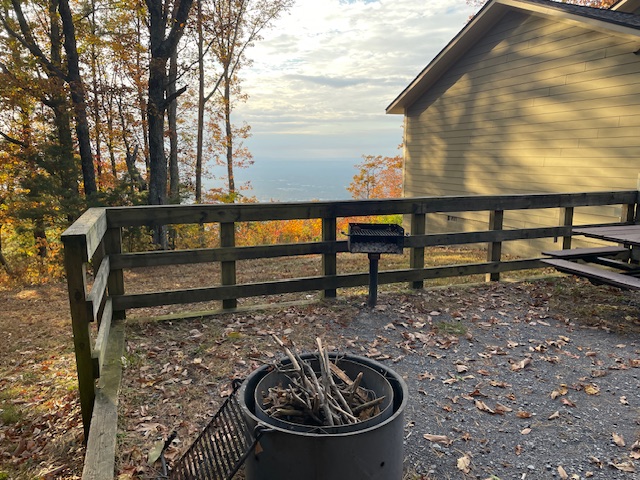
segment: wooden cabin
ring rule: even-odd
[[[479,12],[387,108],[387,114],[404,114],[404,196],[496,194],[593,191],[636,188],[640,172],[640,0],[622,0],[607,10],[543,0],[490,0]],[[475,222],[488,222],[485,214],[459,216],[453,214],[429,217],[427,230],[456,231],[468,229]],[[526,211],[505,215],[504,228],[524,228],[550,224],[559,219],[549,219],[550,212]],[[619,207],[586,208],[576,211],[575,223],[599,223],[618,220],[621,212]],[[537,251],[550,245],[532,245]]]

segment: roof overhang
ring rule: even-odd
[[[625,12],[632,13],[640,8],[640,0],[620,0],[611,7],[611,10]]]
[[[401,93],[386,109],[386,114],[402,114],[416,101],[450,68],[491,28],[502,19],[507,12],[516,10],[529,13],[533,15],[549,17],[569,23],[618,36],[624,36],[636,39],[640,38],[640,30],[594,18],[589,18],[564,11],[543,4],[531,3],[525,0],[492,0],[487,3],[461,31],[454,38]]]

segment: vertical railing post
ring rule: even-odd
[[[121,228],[117,227],[118,228],[108,228],[105,234],[104,241],[105,255],[113,255],[122,253],[122,237]],[[123,271],[121,268],[116,270],[111,270],[109,274],[108,285],[108,291],[110,296],[119,295],[124,295],[125,292]],[[113,311],[113,319],[117,320],[124,319],[126,315],[125,310]]]
[[[231,222],[225,222],[220,224],[220,247],[235,247],[235,223]],[[223,261],[221,264],[221,285],[236,285],[236,261]],[[223,309],[232,309],[237,307],[237,298],[232,298],[230,299],[225,299],[222,303]]]
[[[488,243],[487,256],[487,262],[499,262],[501,259],[502,245],[502,241],[497,241]],[[489,230],[494,231],[502,230],[503,226],[504,210],[496,210],[490,212],[489,223]],[[500,281],[500,272],[493,272],[486,274],[486,281]]]
[[[573,207],[564,207],[560,209],[560,218],[559,220],[560,226],[569,226],[569,227],[573,225],[574,209]],[[570,249],[572,242],[572,238],[571,234],[562,237],[562,249]]]
[[[426,235],[426,214],[420,213],[422,214],[412,214],[411,218],[410,235]],[[410,251],[410,268],[415,269],[424,269],[425,263],[425,247],[413,247]],[[424,286],[424,280],[412,281],[410,285],[412,289],[422,289]]]
[[[64,257],[74,341],[81,412],[85,437],[85,442],[88,437],[95,397],[95,384],[89,323],[92,319],[87,302],[86,266],[88,261],[86,237],[64,238]]]
[[[337,219],[333,217],[322,219],[322,242],[331,242],[335,243],[337,240]],[[331,253],[324,253],[322,256],[322,268],[324,276],[335,276],[337,273],[337,255],[335,252]],[[323,291],[323,298],[335,298],[337,295],[337,289],[327,289]]]

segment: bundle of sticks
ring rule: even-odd
[[[327,350],[323,347],[321,339],[316,339],[318,350],[317,357],[319,368],[314,369],[310,361],[302,359],[298,354],[287,347],[280,338],[274,335],[276,341],[284,351],[290,362],[285,366],[280,365],[277,369],[288,378],[289,384],[269,388],[268,392],[263,392],[263,408],[268,415],[302,425],[325,426],[336,426],[357,423],[377,415],[380,411],[380,403],[384,400],[384,396],[376,397],[374,392],[363,388],[360,384],[364,373],[360,372],[353,380],[335,363],[330,361]]]

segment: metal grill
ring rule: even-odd
[[[402,254],[404,245],[404,230],[401,226],[394,224],[371,224],[349,223],[349,235],[348,248],[351,253],[385,253]]]
[[[377,300],[378,274],[378,262],[382,253],[402,254],[404,246],[404,229],[400,226],[396,224],[349,223],[348,246],[349,252],[354,253],[367,253],[369,261],[369,293],[368,306],[375,307]]]
[[[238,401],[237,392],[241,382],[234,381],[233,392],[225,401],[207,426],[176,464],[169,475],[169,479],[182,480],[230,480],[235,475],[257,443],[260,437],[260,431],[254,433],[247,424]]]

